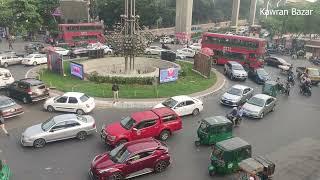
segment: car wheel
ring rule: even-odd
[[[80,131],[82,132],[77,133],[76,137],[80,140],[82,140],[86,139],[87,135],[88,134],[84,131]]]
[[[109,51],[108,50],[106,54],[109,55],[112,53]]]
[[[151,55],[151,52],[149,51],[145,54],[150,55]]]
[[[8,67],[8,63],[4,63],[4,67],[7,68]]]
[[[213,171],[209,171],[209,176],[213,177],[215,175],[215,171],[211,170]]]
[[[116,173],[112,173],[108,178],[110,180],[122,180],[123,178],[121,173],[119,172],[114,172]]]
[[[160,134],[159,139],[160,137],[160,140],[164,141],[168,139],[170,135],[170,131],[166,130],[163,130]]]
[[[162,160],[158,161],[155,165],[155,168],[154,169],[155,173],[160,173],[164,171],[168,166],[168,163],[166,161]]]
[[[37,62],[35,60],[33,63],[33,66],[36,66],[37,64]]]
[[[50,112],[54,112],[55,110],[50,104],[47,108],[47,111]]]
[[[22,102],[25,104],[29,103],[29,101],[27,97],[23,97]]]
[[[198,140],[196,141],[195,142],[195,146],[197,147],[201,145],[200,141]]]
[[[192,115],[195,116],[199,115],[200,112],[198,108],[197,108],[193,110]]]
[[[81,115],[85,114],[85,113],[82,109],[78,109],[77,111],[76,109],[76,114]]]
[[[264,113],[263,112],[260,116],[260,120],[261,119],[264,117]]]
[[[116,146],[119,146],[127,142],[129,142],[125,139],[121,139],[117,144]]]
[[[6,91],[6,95],[9,97],[11,97],[11,95],[10,91]]]
[[[234,80],[234,77],[231,73],[230,75],[230,79],[233,80]]]
[[[271,111],[274,112],[275,111],[275,107],[274,105]]]
[[[33,146],[36,148],[41,148],[45,146],[46,142],[45,140],[41,138],[42,139],[38,139],[34,141]]]

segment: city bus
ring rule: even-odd
[[[59,32],[58,37],[58,42],[61,43],[66,43],[70,46],[76,46],[82,44],[96,43],[98,42],[105,43],[104,31],[104,27],[103,24],[99,23],[81,23],[77,24],[59,24],[58,27]]]
[[[231,35],[212,33],[204,33],[202,37],[202,48],[207,48],[212,49],[214,54],[213,59],[214,63],[219,64],[224,64],[230,61],[236,61],[243,65],[246,68],[251,68],[255,69],[263,66],[263,62],[266,46],[266,40],[258,38],[247,37],[243,36]]]

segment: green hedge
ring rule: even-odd
[[[88,78],[88,80],[98,83],[109,83],[126,84],[133,84],[148,85],[152,85],[154,81],[154,78],[152,77],[121,77],[113,76],[115,77],[105,76],[98,76],[100,75],[96,72],[92,72],[94,73],[89,74],[87,78]]]

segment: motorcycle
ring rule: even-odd
[[[238,117],[234,117],[231,113],[228,113],[226,116],[227,120],[228,119],[233,123],[234,127],[236,127],[240,125],[242,121],[242,118],[237,116]]]
[[[300,87],[300,93],[303,95],[307,96],[311,96],[312,95],[311,86],[312,85],[307,85],[301,84]]]
[[[287,82],[291,84],[293,87],[295,85],[295,81],[294,76],[293,74],[289,74],[287,80]]]
[[[291,88],[290,83],[286,83],[286,85],[285,85],[281,83],[279,83],[279,91],[281,94],[285,94],[289,96],[290,94],[290,90]]]

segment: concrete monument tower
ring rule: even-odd
[[[176,26],[175,31],[177,39],[185,41],[185,40],[189,40],[191,37],[191,32],[192,18],[193,0],[176,0]]]

